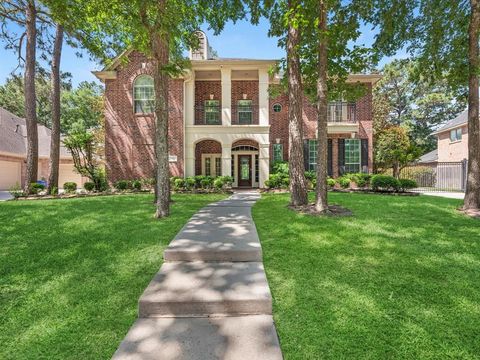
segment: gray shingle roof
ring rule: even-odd
[[[421,163],[429,163],[438,161],[438,149],[436,149],[423,155],[419,158],[418,162]]]
[[[26,154],[26,148],[27,144],[26,139],[26,126],[25,119],[19,117],[0,107],[0,152],[8,153],[24,157]],[[38,131],[39,157],[49,157],[50,153],[50,146],[51,130],[39,123],[37,127]],[[60,156],[63,158],[70,158],[70,155],[67,149],[61,145],[60,150]]]
[[[468,109],[466,109],[455,118],[449,121],[433,133],[436,134],[462,125],[467,123],[468,121]]]

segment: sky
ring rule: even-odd
[[[247,21],[242,21],[235,24],[231,23],[227,24],[224,30],[220,35],[216,36],[210,31],[206,27],[202,29],[207,35],[210,44],[220,57],[232,57],[266,59],[281,59],[284,55],[284,51],[277,46],[277,39],[268,37],[268,31],[269,25],[267,20],[263,20],[256,26],[252,25]],[[95,61],[89,58],[88,52],[83,52],[83,57],[80,58],[75,54],[79,51],[65,44],[61,62],[61,71],[72,73],[72,83],[75,88],[81,81],[95,81],[99,83],[91,71],[100,70],[101,66]],[[17,61],[16,54],[11,50],[5,50],[2,45],[0,49],[0,84],[4,84],[6,80],[17,66]],[[374,40],[375,31],[373,31],[366,25],[361,28],[361,35],[356,43],[370,46]],[[384,58],[379,64],[379,69],[386,63],[392,60],[392,58]],[[394,58],[407,56],[401,51]],[[21,69],[16,71],[21,74]]]

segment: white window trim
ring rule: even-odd
[[[362,145],[361,139],[345,139],[345,142],[350,141],[356,141],[358,144],[359,158],[359,162],[357,163],[347,163],[346,150],[346,143],[345,146],[345,150],[344,148],[345,154],[345,161],[344,165],[345,169],[345,173],[352,173],[348,171],[347,170],[347,166],[350,165],[358,165],[358,171],[356,172],[361,172],[362,170],[362,147],[361,143]]]
[[[136,102],[139,101],[155,101],[155,93],[153,90],[153,99],[137,98],[136,95],[136,90],[135,92],[136,87],[144,87],[153,88],[154,91],[154,88],[153,77],[147,74],[143,74],[136,77],[133,82],[133,86],[132,90],[133,90],[132,96],[133,100],[133,111],[135,115],[140,114],[138,115],[145,114],[150,114],[154,113],[154,109],[150,112],[137,112],[136,109]],[[137,82],[141,77],[145,78],[147,77],[152,79],[152,85],[136,85]]]
[[[221,173],[222,169],[220,170],[220,174],[216,174],[216,167],[215,162],[216,164],[216,159],[220,159],[221,162],[221,155],[220,153],[216,153],[214,154],[202,154],[201,163],[201,171],[202,175],[206,176],[205,171],[205,160],[206,158],[210,158],[210,176],[214,177],[223,175]]]

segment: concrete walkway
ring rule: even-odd
[[[464,199],[465,193],[461,192],[430,192],[424,191],[426,192],[420,192],[424,195],[432,196],[443,197],[453,199],[458,199],[462,200]]]
[[[240,192],[229,198],[209,205],[195,214],[171,242],[164,253],[165,262],[139,299],[139,318],[134,324],[113,356],[115,360],[191,359],[260,360],[281,360],[282,356],[272,316],[272,300],[262,262],[262,250],[251,214],[251,208],[260,196],[257,192]]]
[[[0,191],[0,201],[2,201],[9,200],[13,198],[9,192],[7,191]]]

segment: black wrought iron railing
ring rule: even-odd
[[[255,104],[249,105],[232,105],[231,112],[231,119],[232,125],[254,125],[259,123],[259,106]]]
[[[194,110],[194,116],[195,114],[194,123],[196,125],[222,125],[221,116],[221,107],[218,105],[195,105]]]

